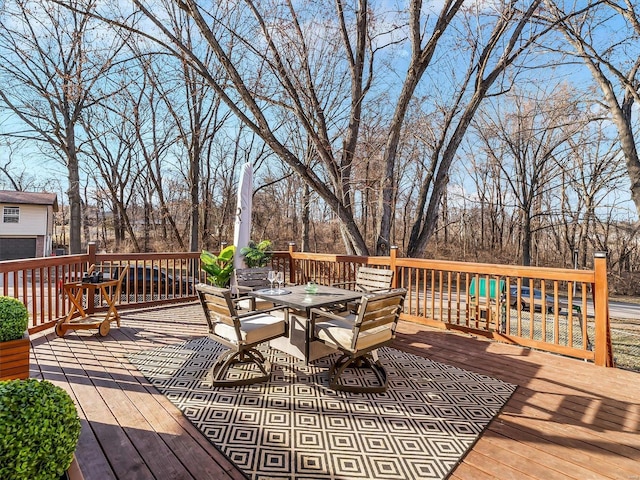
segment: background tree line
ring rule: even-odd
[[[640,169],[636,143],[640,23],[637,8],[630,0],[581,2],[502,0],[472,3],[455,0],[434,3],[411,0],[401,4],[363,0],[324,2],[287,0],[218,2],[187,0],[108,2],[93,0],[6,0],[0,3],[0,103],[1,173],[8,189],[44,188],[65,193],[64,234],[72,252],[82,251],[84,242],[95,239],[108,250],[196,250],[216,247],[232,238],[236,174],[246,160],[254,164],[254,237],[271,239],[277,248],[295,240],[303,249],[385,255],[392,244],[400,246],[403,254],[513,263],[572,266],[576,250],[579,265],[587,265],[594,250],[609,250],[614,268],[629,273],[638,266],[635,236],[640,199]]]

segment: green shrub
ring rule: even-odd
[[[81,426],[74,403],[66,391],[45,380],[28,379],[0,381],[0,478],[4,480],[57,480],[70,466],[80,433]]]
[[[271,246],[271,241],[267,240],[264,240],[257,244],[251,240],[248,245],[240,249],[240,253],[244,258],[246,266],[250,268],[257,267],[265,267],[268,263],[272,256],[272,253],[267,251]]]
[[[25,331],[28,325],[29,314],[27,309],[21,301],[11,297],[0,296],[0,342],[15,340],[22,338]]]

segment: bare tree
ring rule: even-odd
[[[564,216],[574,219],[573,224],[578,228],[571,236],[568,230],[566,236],[569,249],[580,251],[579,265],[583,267],[587,266],[590,247],[596,247],[594,239],[599,228],[598,209],[607,210],[615,203],[615,192],[619,190],[627,177],[616,140],[609,138],[607,121],[599,120],[590,122],[568,139],[569,148],[566,159],[559,159],[558,164],[563,170],[569,192],[563,188],[563,208]],[[619,213],[613,213],[618,218],[625,218]]]
[[[409,255],[420,255],[434,230],[454,157],[480,104],[489,95],[497,95],[510,87],[516,76],[506,74],[526,50],[552,27],[530,23],[543,0],[502,0],[488,9],[462,9],[463,0],[445,0],[437,13],[421,0],[412,0],[400,12],[385,12],[380,2],[361,0],[351,3],[335,0],[335,10],[329,11],[323,2],[258,2],[254,0],[209,4],[193,0],[150,2],[134,0],[135,14],[125,18],[114,13],[101,17],[108,23],[134,31],[159,45],[163,51],[185,60],[205,80],[233,114],[255,134],[317,194],[337,218],[347,252],[365,254],[369,251],[354,197],[355,162],[362,147],[363,112],[368,102],[379,101],[386,92],[390,107],[382,113],[390,119],[385,126],[385,145],[381,160],[375,248],[377,254],[387,253],[392,237],[394,213],[403,175],[399,171],[404,162],[398,160],[407,110],[419,89],[441,114],[432,149],[424,165],[425,176],[417,192],[408,248]],[[313,168],[291,146],[288,132],[295,127],[305,132],[319,161]],[[422,85],[427,69],[438,75],[445,60],[433,63],[439,50],[451,57],[452,84],[440,89],[441,85]],[[165,21],[166,14],[179,8],[193,21],[194,29],[175,29]],[[410,50],[408,65],[389,57],[378,62],[383,52],[393,46]],[[156,27],[139,31],[129,19],[143,17]],[[194,49],[192,40],[197,31],[208,50]],[[461,61],[468,66],[460,75]]]
[[[229,89],[214,79],[201,60],[180,41],[173,36],[172,41],[197,64],[200,71],[239,119],[255,132],[284,161],[309,184],[338,215],[349,250],[364,253],[367,248],[354,220],[351,204],[350,182],[351,162],[360,121],[360,107],[367,81],[362,75],[368,62],[366,55],[368,44],[368,12],[366,0],[361,0],[357,16],[356,40],[353,49],[350,43],[344,47],[349,58],[349,70],[352,80],[347,132],[339,155],[334,154],[333,126],[328,123],[329,119],[338,120],[330,110],[343,109],[342,99],[345,89],[340,84],[343,80],[344,69],[325,65],[333,56],[317,57],[308,37],[313,31],[312,25],[305,31],[293,3],[285,2],[284,8],[292,21],[285,23],[278,17],[266,18],[279,12],[260,9],[262,5],[246,0],[246,8],[235,12],[243,18],[243,29],[250,25],[262,35],[261,41],[241,35],[236,25],[232,25],[233,42],[243,46],[232,52],[223,44],[227,30],[212,31],[211,24],[228,25],[229,11],[204,12],[194,0],[182,3],[183,7],[194,20],[221,65],[225,68],[233,89]],[[322,175],[317,170],[313,170],[286,145],[278,130],[281,119],[297,122],[308,134],[314,145],[323,168]],[[338,5],[340,31],[347,32],[345,14],[340,1]],[[139,7],[162,29],[162,22],[138,2]],[[247,67],[253,62],[259,66],[259,75]],[[317,91],[333,92],[329,98],[321,98]],[[305,21],[313,20],[312,12],[304,11]],[[332,91],[322,84],[338,87]],[[319,48],[321,44],[316,41],[313,48]]]
[[[131,86],[110,97],[111,109],[97,108],[88,110],[83,117],[83,127],[86,133],[87,141],[84,146],[84,153],[87,160],[86,165],[87,175],[93,179],[98,195],[110,206],[109,210],[113,216],[113,234],[115,251],[120,251],[126,238],[130,240],[134,251],[141,251],[129,209],[142,189],[141,179],[143,166],[139,160],[137,138],[135,124],[132,120],[136,118],[135,111],[144,107],[131,94]],[[125,85],[128,81],[127,76],[136,70],[131,66],[121,80]]]
[[[548,32],[548,28],[541,28],[529,23],[542,2],[535,0],[524,5],[516,1],[503,2],[502,9],[488,26],[489,33],[482,28],[488,19],[471,16],[465,23],[468,35],[466,47],[459,50],[468,51],[467,69],[460,81],[454,88],[450,103],[441,107],[442,112],[440,124],[441,128],[436,132],[433,150],[428,161],[428,174],[423,180],[418,196],[418,205],[408,250],[408,256],[418,256],[423,251],[435,227],[442,196],[448,182],[449,170],[460,145],[482,101],[488,96],[494,96],[511,87],[515,75],[507,76],[507,70],[535,42]],[[450,77],[456,78],[455,70]]]
[[[98,46],[93,37],[102,38],[100,30],[89,14],[79,13],[83,11],[91,12],[95,8],[96,0],[66,0],[68,8],[61,8],[57,3],[26,0],[11,0],[3,3],[3,14],[0,18],[0,77],[3,87],[0,91],[0,103],[20,120],[20,126],[4,134],[14,139],[38,141],[51,156],[65,165],[68,173],[68,193],[70,212],[70,253],[81,253],[81,213],[79,141],[77,137],[79,122],[85,109],[103,100],[110,92],[101,92],[106,75],[113,66],[123,43],[116,35]]]
[[[480,138],[489,161],[499,168],[511,192],[511,200],[518,212],[521,243],[521,259],[523,265],[531,265],[534,232],[548,227],[551,212],[543,207],[545,197],[557,186],[558,166],[555,160],[567,146],[568,139],[576,134],[583,126],[576,103],[563,88],[554,91],[547,88],[540,88],[536,91],[516,91],[508,95],[509,100],[503,108],[496,106],[484,111],[475,133]]]
[[[556,22],[570,50],[562,49],[563,53],[567,53],[580,59],[590,72],[597,86],[601,89],[604,103],[618,132],[621,149],[625,156],[627,171],[630,180],[631,196],[640,215],[640,161],[636,137],[634,130],[634,117],[637,113],[637,106],[640,101],[640,45],[637,40],[640,35],[640,13],[637,2],[630,0],[621,0],[589,1],[579,15],[567,16],[565,10],[574,8],[573,1],[566,7],[563,2],[547,0],[548,22]]]
[[[204,155],[208,149],[208,143],[215,141],[216,134],[225,124],[229,116],[229,111],[221,107],[221,100],[202,76],[194,69],[186,56],[182,54],[176,63],[176,68],[166,68],[167,62],[157,62],[158,55],[150,54],[145,65],[146,70],[151,79],[150,86],[155,89],[167,113],[166,121],[172,121],[177,131],[177,147],[181,150],[176,153],[179,172],[185,172],[185,180],[189,190],[189,243],[191,251],[198,251],[200,243],[200,177],[203,163],[207,161]],[[180,9],[173,9],[169,18],[173,31],[184,39],[185,47],[192,51],[199,51],[204,64],[210,65],[212,53],[208,46],[191,33],[194,28],[191,18]],[[221,83],[225,82],[212,67],[210,71]],[[134,46],[140,59],[144,53]],[[184,156],[187,160],[185,166],[180,159]]]
[[[474,212],[479,210],[478,215],[474,215],[476,228],[471,230],[474,243],[479,251],[486,250],[494,254],[509,248],[508,237],[505,233],[509,218],[506,202],[508,201],[507,195],[508,187],[504,178],[500,173],[499,163],[491,160],[482,154],[483,149],[475,140],[475,135],[468,135],[469,140],[465,146],[467,153],[462,160],[467,177],[472,179],[476,194],[473,198],[464,198],[473,201],[469,203]],[[482,125],[482,114],[478,120],[478,124]]]
[[[0,184],[7,183],[10,188],[16,191],[23,191],[35,188],[37,188],[37,181],[32,174],[29,173],[28,167],[24,164],[20,167],[17,166],[12,157],[13,155],[12,146],[9,141],[9,145],[5,146],[3,150],[8,153],[8,157],[0,166],[0,171],[6,180],[1,182]]]
[[[222,4],[204,10],[196,0],[186,0],[178,4],[190,16],[213,52],[216,64],[224,69],[229,80],[223,83],[211,73],[211,65],[196,51],[192,50],[183,33],[178,34],[168,28],[160,15],[143,1],[133,2],[141,13],[153,22],[160,33],[152,35],[176,55],[185,55],[199,74],[203,76],[237,117],[252,130],[319,195],[335,213],[340,222],[347,251],[367,254],[368,249],[356,222],[352,202],[352,164],[358,143],[363,102],[371,87],[375,51],[382,47],[381,41],[374,45],[375,36],[372,29],[373,13],[367,0],[358,0],[355,10],[336,0],[334,16],[328,15],[325,6],[311,2],[299,5],[287,0],[277,7],[248,0],[237,4]],[[294,122],[307,133],[315,148],[321,168],[312,169],[290,149],[279,132],[282,121]],[[463,2],[447,2],[441,25],[453,16]],[[412,0],[411,11],[419,16],[423,13],[421,0]],[[121,20],[110,17],[109,22],[123,24]]]

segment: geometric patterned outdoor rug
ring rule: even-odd
[[[446,479],[515,390],[515,386],[493,378],[473,373],[390,348],[379,349],[380,358],[387,370],[390,384],[387,392],[376,394],[336,392],[328,388],[327,371],[336,356],[320,359],[307,366],[296,358],[266,346],[261,349],[273,364],[271,382],[238,387],[211,387],[209,370],[214,359],[227,348],[205,337],[177,345],[167,346],[130,355],[129,359],[161,393],[177,406],[190,421],[251,480]],[[351,381],[355,383],[369,381],[354,370]]]

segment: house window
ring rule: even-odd
[[[6,223],[19,223],[19,207],[9,207],[5,206],[4,208],[3,217],[3,222]]]

